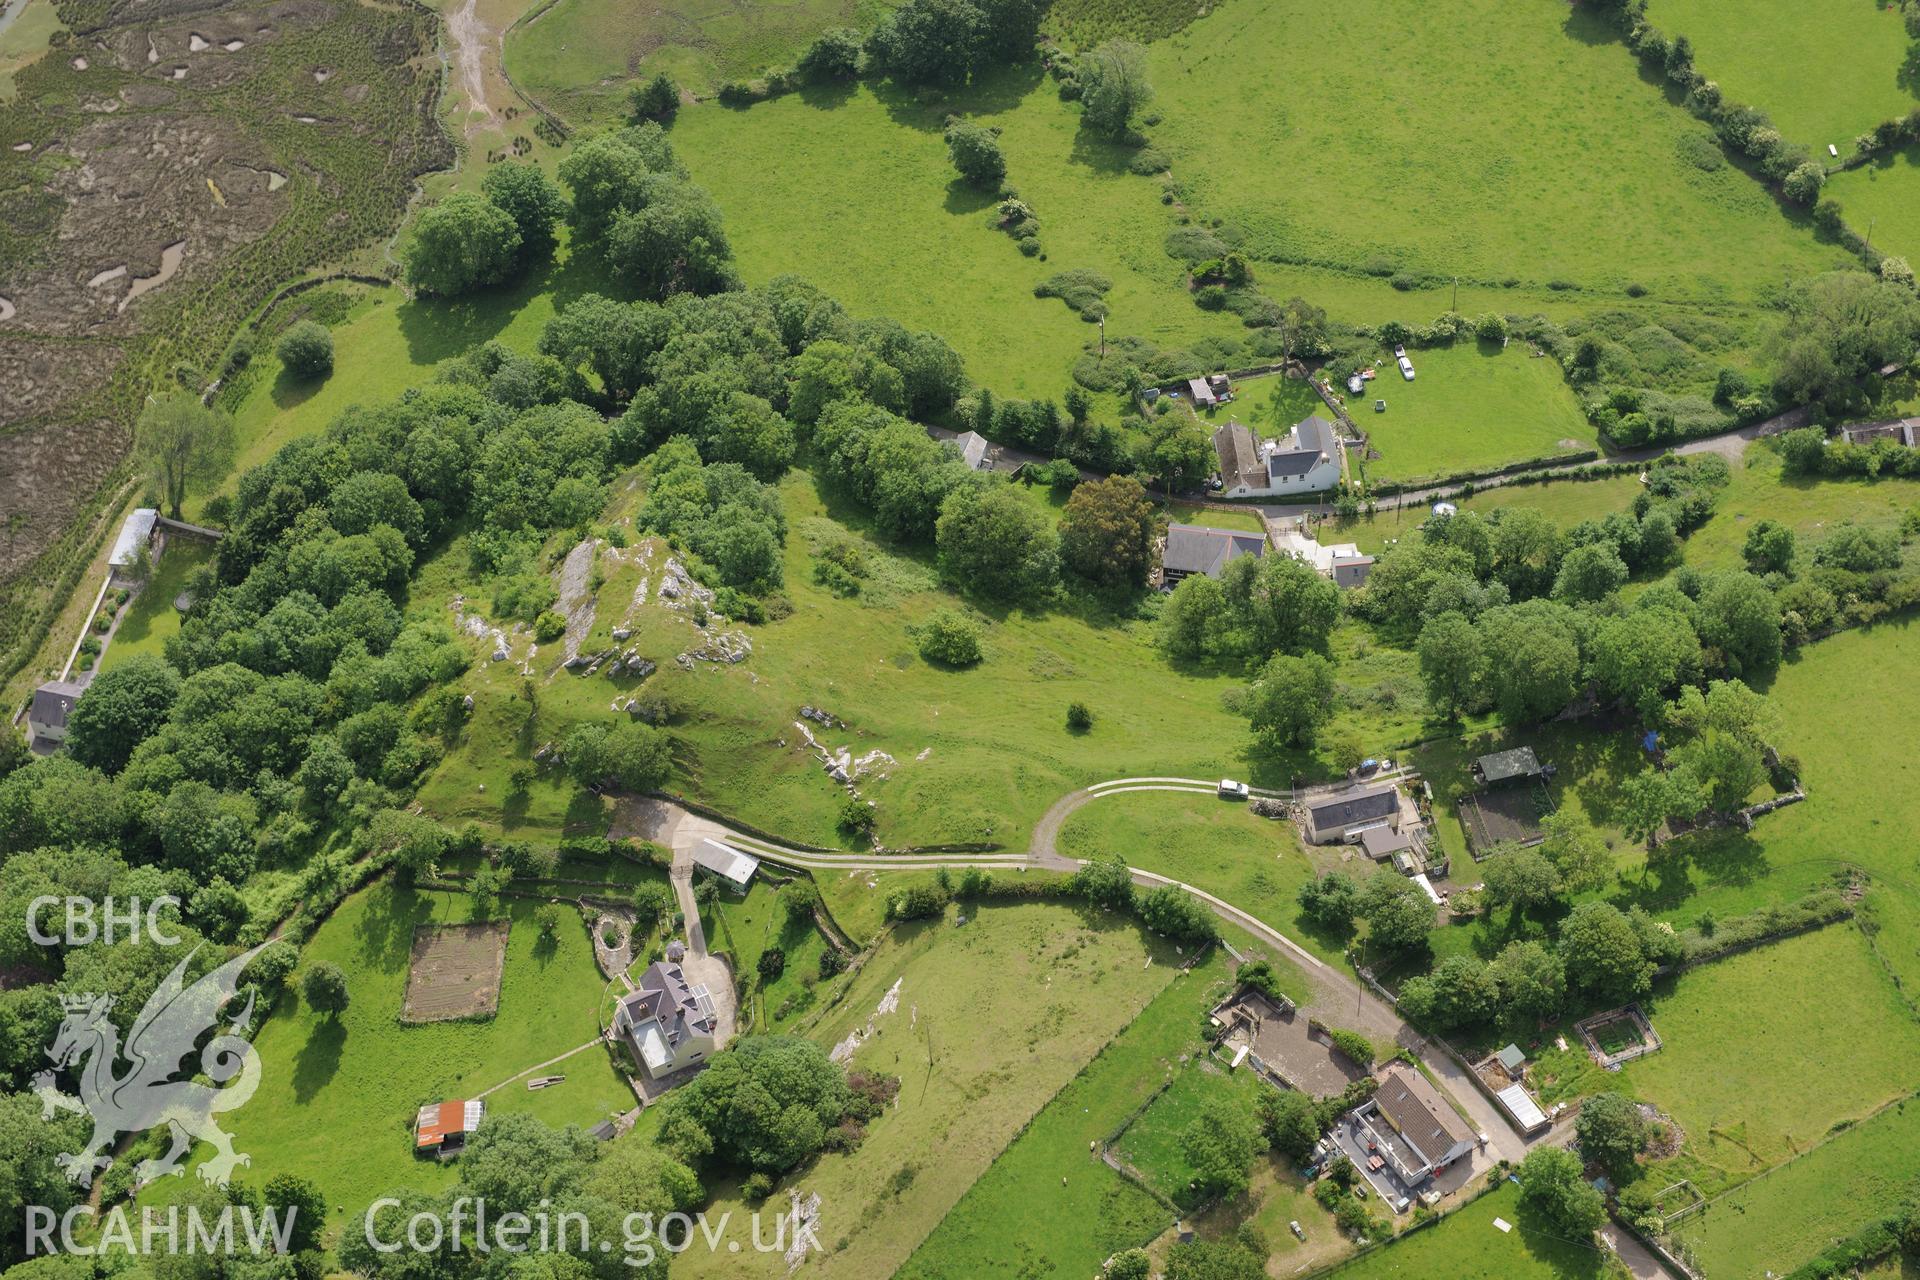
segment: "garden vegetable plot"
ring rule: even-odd
[[[422,926],[415,933],[402,1019],[409,1024],[492,1015],[497,1010],[509,925],[505,920],[462,924]]]

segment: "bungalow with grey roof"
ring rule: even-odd
[[[1396,785],[1383,785],[1345,790],[1311,803],[1306,807],[1307,837],[1312,844],[1335,844],[1345,842],[1371,827],[1385,827],[1398,830],[1400,823],[1400,794]]]
[[[1162,558],[1163,587],[1170,590],[1183,579],[1197,573],[1218,579],[1228,562],[1243,556],[1261,557],[1268,545],[1264,536],[1247,532],[1188,525],[1175,524],[1169,526]]]
[[[74,706],[85,691],[85,685],[64,681],[52,681],[39,686],[34,692],[27,715],[29,744],[38,754],[52,754],[67,737],[69,717]]]

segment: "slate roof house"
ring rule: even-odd
[[[1400,796],[1397,788],[1389,783],[1373,787],[1344,791],[1309,806],[1307,810],[1307,832],[1310,842],[1317,844],[1341,843],[1371,827],[1386,827],[1397,830],[1400,823]]]
[[[993,447],[990,441],[976,432],[970,430],[952,438],[951,443],[958,447],[962,460],[972,469],[977,471],[990,468],[993,458]]]
[[[1311,493],[1334,488],[1341,476],[1341,446],[1332,423],[1314,414],[1297,424],[1286,438],[1262,443],[1258,435],[1237,422],[1230,422],[1215,430],[1214,441],[1225,497],[1271,497]]]
[[[39,754],[51,754],[66,738],[69,717],[74,706],[84,692],[85,686],[76,683],[61,681],[52,681],[39,686],[34,693],[28,712],[29,744]]]
[[[1177,524],[1169,525],[1162,561],[1163,586],[1169,590],[1183,579],[1196,573],[1218,578],[1228,562],[1243,556],[1261,557],[1268,545],[1264,536],[1246,532]]]
[[[619,1001],[614,1018],[614,1032],[625,1039],[645,1073],[654,1081],[707,1060],[716,1048],[717,1018],[710,995],[705,986],[690,985],[679,965],[663,961],[652,964],[640,976],[637,989]]]
[[[1869,445],[1878,440],[1885,439],[1906,447],[1914,447],[1920,440],[1920,417],[1843,427],[1840,434],[1844,442],[1853,445]]]
[[[1378,1072],[1380,1085],[1374,1097],[1353,1112],[1379,1153],[1409,1186],[1416,1186],[1474,1149],[1477,1135],[1430,1082],[1416,1068],[1395,1060]]]

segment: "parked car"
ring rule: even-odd
[[[1229,779],[1221,779],[1218,785],[1218,796],[1226,799],[1247,800],[1250,794],[1250,788],[1246,783]]]
[[[1299,1240],[1304,1241],[1306,1237],[1304,1230],[1301,1225],[1297,1220],[1290,1220],[1289,1225],[1289,1229]]]

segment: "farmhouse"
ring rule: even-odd
[[[445,1100],[421,1106],[417,1114],[415,1132],[416,1153],[434,1154],[444,1159],[458,1153],[471,1133],[476,1130],[484,1117],[485,1105],[482,1100]]]
[[[613,1032],[624,1038],[649,1078],[656,1080],[704,1062],[716,1048],[717,1017],[707,987],[689,985],[679,965],[662,961],[652,964],[640,976],[637,989],[620,1000],[614,1017]]]
[[[1238,422],[1230,422],[1215,430],[1214,443],[1225,497],[1270,497],[1310,493],[1333,488],[1342,475],[1341,445],[1333,424],[1315,414],[1297,424],[1286,438],[1263,443],[1258,435]]]
[[[696,867],[717,877],[736,892],[745,893],[759,866],[757,859],[714,840],[704,838],[693,852],[693,861]]]
[[[1344,791],[1311,804],[1306,809],[1308,840],[1316,844],[1336,844],[1360,837],[1366,828],[1383,827],[1398,830],[1400,823],[1400,794],[1395,786],[1388,784]]]
[[[959,449],[961,458],[970,469],[978,471],[989,468],[993,457],[993,447],[990,441],[976,432],[970,430],[954,437],[951,442]]]
[[[1218,579],[1227,563],[1242,556],[1261,557],[1268,544],[1263,536],[1248,532],[1175,524],[1169,526],[1162,558],[1163,587],[1170,589],[1183,579],[1197,573]]]
[[[38,687],[33,695],[28,714],[29,744],[39,754],[50,754],[66,739],[69,715],[84,691],[84,685],[63,681],[52,681]]]
[[[1412,1188],[1474,1149],[1476,1135],[1433,1085],[1416,1068],[1395,1060],[1379,1072],[1380,1086],[1374,1097],[1355,1110],[1354,1119],[1369,1139],[1369,1149],[1394,1167],[1395,1172]]]
[[[110,578],[116,586],[127,585],[132,581],[142,553],[150,544],[159,514],[154,508],[138,508],[129,513],[118,534],[108,562]]]
[[[1470,768],[1475,781],[1483,787],[1490,787],[1527,782],[1543,777],[1543,770],[1533,750],[1523,746],[1485,755],[1477,759]]]

